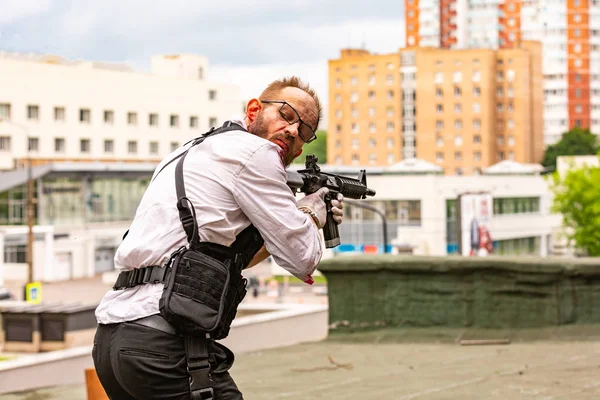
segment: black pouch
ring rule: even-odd
[[[231,261],[222,262],[199,251],[183,249],[175,258],[170,268],[159,303],[160,314],[180,331],[185,334],[195,334],[211,333],[217,331],[224,320],[223,316],[227,313],[227,300],[230,296]]]

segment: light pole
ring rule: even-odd
[[[33,254],[34,234],[33,230],[34,222],[34,183],[32,173],[32,162],[29,153],[29,131],[25,126],[13,122],[9,119],[0,116],[0,123],[3,122],[17,127],[24,130],[26,134],[25,150],[27,167],[27,189],[26,212],[26,217],[28,230],[27,237],[26,262],[28,266],[27,275],[27,280],[26,284],[33,282]]]
[[[387,246],[388,248],[387,220],[387,218],[384,212],[383,212],[377,208],[370,205],[353,200],[347,199],[343,199],[344,203],[361,208],[367,209],[379,215],[382,219],[383,244],[383,252],[388,253]]]

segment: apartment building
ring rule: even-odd
[[[176,55],[159,55],[152,58],[150,73],[134,72],[129,66],[83,61],[71,61],[58,57],[0,53],[0,165],[0,169],[12,169],[30,159],[34,165],[60,161],[145,162],[156,162],[187,141],[240,112],[242,103],[239,86],[229,84],[217,84],[207,80],[208,62],[206,57],[188,54]]]
[[[357,49],[346,49],[341,51],[341,59],[329,61],[329,126],[327,139],[328,159],[335,164],[392,164],[400,160],[402,151],[400,119],[401,107],[400,72],[399,74],[400,58],[399,54],[374,55],[365,50]]]
[[[418,158],[439,165],[450,175],[477,174],[484,168],[503,160],[512,160],[523,163],[538,163],[543,158],[542,75],[539,66],[541,62],[541,45],[535,42],[523,42],[519,48],[497,50],[485,49],[453,50],[417,47],[402,49],[397,53],[382,55],[371,54],[365,50],[342,50],[340,59],[329,61],[330,95],[328,153],[333,164],[356,165],[387,165],[396,163],[400,159]]]
[[[406,46],[429,46],[445,48],[517,48],[526,40],[539,41],[543,43],[544,131],[545,144],[550,144],[559,140],[562,133],[575,126],[588,128],[600,135],[600,0],[480,0],[476,1],[456,0],[405,0],[406,34]]]

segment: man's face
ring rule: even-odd
[[[268,103],[264,102],[262,110],[258,114],[255,120],[249,124],[248,128],[249,132],[266,139],[278,145],[281,149],[282,158],[284,165],[288,166],[301,152],[302,148],[305,143],[299,135],[300,121],[291,124],[280,114],[281,103]],[[296,111],[304,123],[314,128],[317,124],[318,115],[315,103],[311,96],[302,90],[294,87],[287,87],[280,92],[276,99],[267,99],[277,101],[285,101]]]

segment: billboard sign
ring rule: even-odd
[[[458,196],[459,212],[459,254],[466,256],[487,256],[493,252],[493,243],[490,228],[491,219],[493,215],[493,199],[491,193],[468,193]]]

